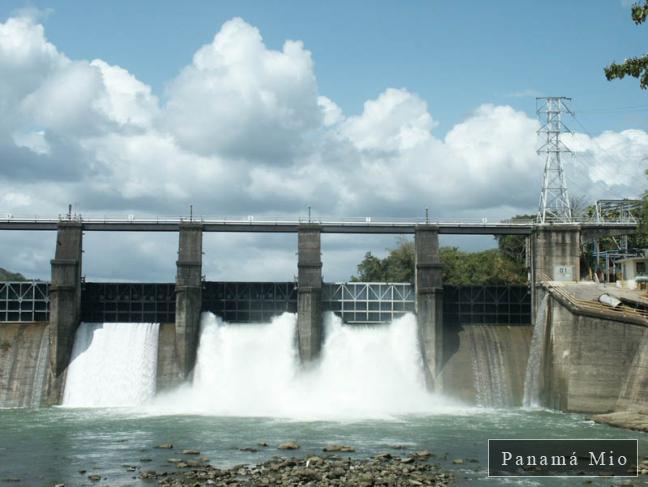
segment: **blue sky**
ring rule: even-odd
[[[260,29],[267,46],[278,50],[286,39],[300,39],[312,53],[321,93],[335,100],[347,113],[359,113],[365,100],[376,96],[387,87],[405,87],[425,99],[439,124],[438,130],[443,133],[482,103],[508,104],[533,115],[536,95],[557,95],[573,97],[572,106],[583,125],[591,132],[645,127],[648,113],[648,94],[634,79],[607,82],[601,69],[610,62],[646,52],[648,26],[635,26],[631,20],[629,2],[619,0],[571,1],[532,1],[463,2],[441,1],[310,2],[298,1],[221,1],[181,2],[142,0],[136,2],[120,0],[108,2],[64,1],[34,3],[5,0],[0,7],[0,17],[6,17],[20,9],[33,6],[50,12],[44,20],[49,40],[71,58],[91,59],[98,58],[123,67],[154,88],[156,93],[163,97],[165,84],[186,65],[198,46],[208,43],[225,20],[238,16]]]
[[[604,65],[647,51],[648,26],[634,26],[627,0],[521,2],[517,1],[295,2],[47,1],[32,3],[3,0],[0,11],[0,214],[55,216],[66,211],[69,202],[84,216],[183,216],[193,204],[194,214],[209,217],[295,218],[312,206],[314,216],[392,218],[422,217],[428,207],[432,218],[503,218],[536,211],[544,161],[537,154],[536,96],[570,96],[577,118],[565,120],[575,133],[564,140],[576,155],[565,162],[570,193],[589,203],[601,198],[637,197],[646,189],[648,93],[633,79],[609,82],[603,76]],[[177,237],[147,238],[137,234],[112,238],[92,234],[85,240],[88,279],[173,280]],[[295,273],[294,237],[209,236],[206,240],[205,272],[210,279],[286,280]],[[35,235],[6,234],[0,244],[4,267],[36,277],[47,277],[54,241]],[[367,250],[382,254],[395,243],[392,238],[370,239],[326,238],[324,267],[327,280],[347,279]],[[442,243],[477,249],[495,244],[489,237],[466,239],[443,239]]]

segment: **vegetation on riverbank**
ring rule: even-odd
[[[11,272],[3,268],[0,268],[0,282],[13,281],[26,281],[27,279],[22,274],[18,273]]]

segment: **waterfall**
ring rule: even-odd
[[[523,407],[540,407],[540,392],[542,373],[544,365],[545,339],[547,320],[547,309],[549,297],[549,293],[546,293],[542,300],[538,309],[534,326],[524,384],[524,388]]]
[[[159,324],[145,323],[82,323],[76,333],[71,362],[68,369],[62,405],[77,407],[122,406],[133,406],[141,404],[152,399],[156,391],[157,357]]]
[[[411,413],[427,413],[451,407],[447,400],[426,390],[419,347],[415,316],[407,315],[387,325],[367,326],[345,325],[331,312],[324,316],[325,340],[319,362],[305,371],[300,365],[296,345],[296,315],[286,313],[265,324],[227,324],[210,313],[204,313],[202,320],[200,341],[193,383],[169,394],[161,394],[153,406],[154,411],[173,412],[182,411],[217,415],[307,418],[348,417],[356,418],[379,417]]]
[[[32,395],[30,405],[32,407],[41,407],[43,400],[43,393],[46,387],[47,371],[49,360],[49,326],[42,334],[34,372]]]
[[[488,407],[509,407],[513,405],[513,393],[510,376],[511,371],[507,369],[500,339],[500,328],[489,325],[480,326],[474,325],[466,328],[471,343],[473,376],[476,393],[476,401],[479,406]]]

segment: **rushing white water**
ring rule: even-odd
[[[43,395],[46,387],[47,375],[47,370],[49,359],[49,328],[48,326],[42,335],[38,354],[34,371],[32,391],[32,396],[30,406],[33,407],[41,407]]]
[[[523,402],[523,407],[540,407],[540,392],[542,372],[544,365],[545,340],[547,321],[547,309],[549,294],[547,293],[543,298],[538,309],[532,337],[525,376]]]
[[[82,323],[77,331],[70,365],[68,369],[62,405],[76,407],[127,406],[136,406],[151,400],[155,396],[156,386],[158,339],[159,324],[145,323]]]
[[[306,372],[300,366],[295,344],[296,315],[286,313],[266,324],[231,325],[206,312],[203,316],[199,349],[193,384],[187,385],[172,393],[159,396],[152,409],[156,412],[173,412],[180,411],[219,415],[306,418],[372,418],[415,413],[427,413],[448,410],[452,404],[442,396],[429,393],[425,386],[415,316],[407,315],[387,325],[369,327],[344,325],[332,312],[325,316],[325,340],[320,361]]]
[[[486,325],[482,326],[474,325],[467,328],[466,332],[471,342],[473,374],[477,404],[484,407],[510,407],[513,403],[513,393],[510,381],[510,373],[505,366],[502,345],[493,326]]]

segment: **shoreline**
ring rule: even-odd
[[[403,458],[387,453],[381,453],[365,459],[342,457],[337,455],[294,457],[273,457],[266,461],[255,465],[237,465],[230,468],[220,469],[199,458],[192,461],[185,458],[169,458],[168,463],[175,465],[175,470],[169,471],[141,470],[137,478],[144,481],[153,481],[162,486],[184,487],[188,486],[195,487],[227,485],[232,486],[276,486],[291,485],[352,486],[393,485],[424,486],[448,486],[456,481],[455,474],[430,461],[434,456],[428,451],[412,452]],[[346,447],[340,447],[330,450],[344,452]],[[192,450],[190,454],[199,454]]]

